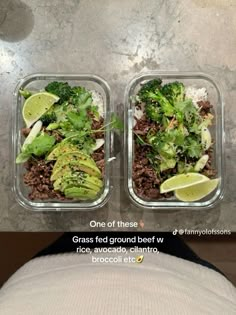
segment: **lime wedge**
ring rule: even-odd
[[[199,200],[203,198],[215,190],[218,185],[219,181],[218,177],[217,179],[208,180],[208,181],[198,184],[185,188],[176,190],[175,193],[176,198],[182,201],[190,202]]]
[[[59,100],[59,97],[53,94],[45,92],[42,92],[34,94],[33,95],[26,99],[26,100],[23,107],[22,114],[27,128],[31,127],[45,112],[47,112],[52,105]]]
[[[165,193],[179,189],[185,188],[194,185],[201,183],[202,183],[209,180],[209,178],[201,174],[197,173],[185,173],[187,174],[182,174],[176,175],[168,179],[162,183],[160,187],[160,191],[161,193]]]

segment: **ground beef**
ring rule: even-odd
[[[202,174],[210,178],[214,178],[215,177],[217,173],[215,169],[209,168],[207,170],[207,168],[203,170]]]
[[[104,159],[104,149],[100,150],[98,152],[98,150],[92,154],[92,158],[93,158],[95,162],[99,162],[99,161]]]
[[[213,106],[209,101],[200,101],[197,103],[200,108],[201,108],[200,113],[201,116],[204,116],[211,112],[211,110]]]
[[[92,130],[97,130],[102,128],[104,123],[104,121],[103,117],[99,117],[101,118],[98,120],[93,119],[92,124]],[[99,139],[104,138],[104,132],[97,132],[93,134],[93,136],[95,139]]]
[[[96,163],[97,167],[99,168],[103,175],[104,175],[105,167],[105,157],[104,146],[101,147],[101,148],[96,151],[92,154],[92,157]]]
[[[53,130],[51,133],[51,135],[55,137],[56,141],[57,142],[61,142],[64,138],[57,130]]]
[[[97,161],[96,164],[98,168],[99,168],[103,176],[105,172],[105,160],[103,159],[104,160]]]
[[[24,183],[31,188],[31,192],[29,194],[29,199],[33,200],[38,199],[44,200],[49,199],[55,199],[64,200],[65,198],[63,195],[53,189],[53,184],[50,180],[54,163],[53,161],[47,162],[42,159],[38,159],[32,158],[27,162],[26,161],[25,166],[27,171],[24,176]]]
[[[27,137],[29,134],[31,130],[31,128],[23,128],[22,127],[21,132],[24,137]]]
[[[207,163],[205,167],[201,173],[206,176],[210,178],[215,178],[215,177],[217,174],[215,167],[214,169],[213,160],[213,149],[211,148],[205,153],[208,154],[209,158]]]
[[[158,125],[154,122],[150,121],[144,114],[140,120],[137,120],[136,124],[133,129],[136,134],[141,135],[146,135],[150,129],[151,130],[155,133],[158,129]]]
[[[154,199],[159,198],[160,198],[160,193],[159,189],[160,179],[158,178],[156,173],[152,167],[147,157],[146,158],[147,153],[151,150],[147,147],[135,144],[135,159],[133,165],[133,180],[135,184],[135,190],[138,195],[144,198]]]
[[[177,174],[177,167],[170,169],[168,169],[162,172],[162,174],[163,178],[167,178],[169,174],[170,175],[174,175]]]

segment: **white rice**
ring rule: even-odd
[[[95,90],[90,90],[90,91],[92,95],[93,100],[93,104],[98,107],[98,111],[100,116],[103,117],[104,117],[104,102],[103,98],[101,94]]]
[[[197,103],[200,101],[206,101],[208,97],[208,94],[206,88],[197,88],[193,86],[190,86],[186,88],[185,93],[186,99],[192,99],[193,103],[196,107],[198,107]]]

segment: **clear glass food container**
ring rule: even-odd
[[[77,202],[79,201],[62,201],[54,199],[50,200],[31,200],[28,198],[29,188],[24,184],[23,177],[26,171],[23,164],[16,164],[15,161],[16,157],[20,151],[20,148],[24,140],[21,130],[25,125],[22,116],[22,109],[24,100],[18,91],[22,88],[28,89],[36,92],[44,89],[47,84],[53,81],[60,81],[67,82],[72,86],[80,85],[90,90],[95,90],[101,94],[104,101],[104,124],[108,123],[110,119],[112,111],[112,107],[109,86],[105,80],[100,77],[95,75],[85,74],[33,74],[26,77],[19,82],[14,93],[14,102],[12,126],[12,143],[13,159],[12,163],[13,171],[13,189],[17,202],[24,207],[30,210],[42,211],[47,210],[61,211],[66,210],[94,210],[103,206],[108,201],[111,192],[110,171],[109,159],[112,155],[113,139],[113,133],[107,128],[105,135],[105,142],[104,146],[105,154],[104,188],[96,200]]]
[[[213,207],[217,202],[223,198],[224,176],[224,104],[222,92],[222,89],[211,76],[203,73],[187,72],[168,72],[153,71],[146,73],[142,73],[131,80],[126,89],[125,96],[125,132],[124,136],[125,150],[125,159],[126,163],[125,168],[125,188],[132,203],[141,208],[148,209],[169,209],[188,208],[192,209],[207,208]],[[154,200],[144,199],[136,194],[132,178],[132,172],[134,156],[134,141],[133,137],[134,113],[134,107],[132,101],[132,97],[137,94],[142,84],[157,77],[162,79],[164,84],[169,82],[178,81],[182,82],[186,86],[194,86],[198,88],[206,87],[208,94],[208,99],[213,106],[214,119],[213,124],[210,128],[211,135],[214,142],[213,149],[213,166],[217,172],[217,176],[220,180],[218,187],[215,191],[199,201],[189,202],[178,201],[175,197],[165,198]]]

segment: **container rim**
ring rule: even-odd
[[[132,85],[138,80],[144,77],[150,77],[158,75],[164,77],[184,78],[185,77],[191,78],[192,77],[197,77],[201,78],[206,79],[212,83],[218,89],[216,90],[223,91],[223,84],[217,79],[210,74],[202,71],[179,71],[175,70],[175,71],[170,70],[164,71],[166,70],[150,70],[148,71],[143,71],[133,76],[126,86],[125,93],[125,98],[126,100],[127,93]],[[222,92],[221,93],[221,99],[224,100],[224,97]]]
[[[17,96],[19,89],[23,86],[28,84],[32,79],[36,79],[38,77],[42,77],[41,80],[43,77],[52,78],[58,77],[57,78],[64,77],[73,78],[71,79],[81,78],[85,79],[85,80],[89,78],[97,80],[103,83],[106,87],[110,94],[110,100],[111,98],[110,87],[107,81],[102,77],[96,74],[88,73],[74,73],[60,72],[56,73],[50,72],[33,72],[35,73],[28,74],[19,80],[14,90],[13,95]]]

